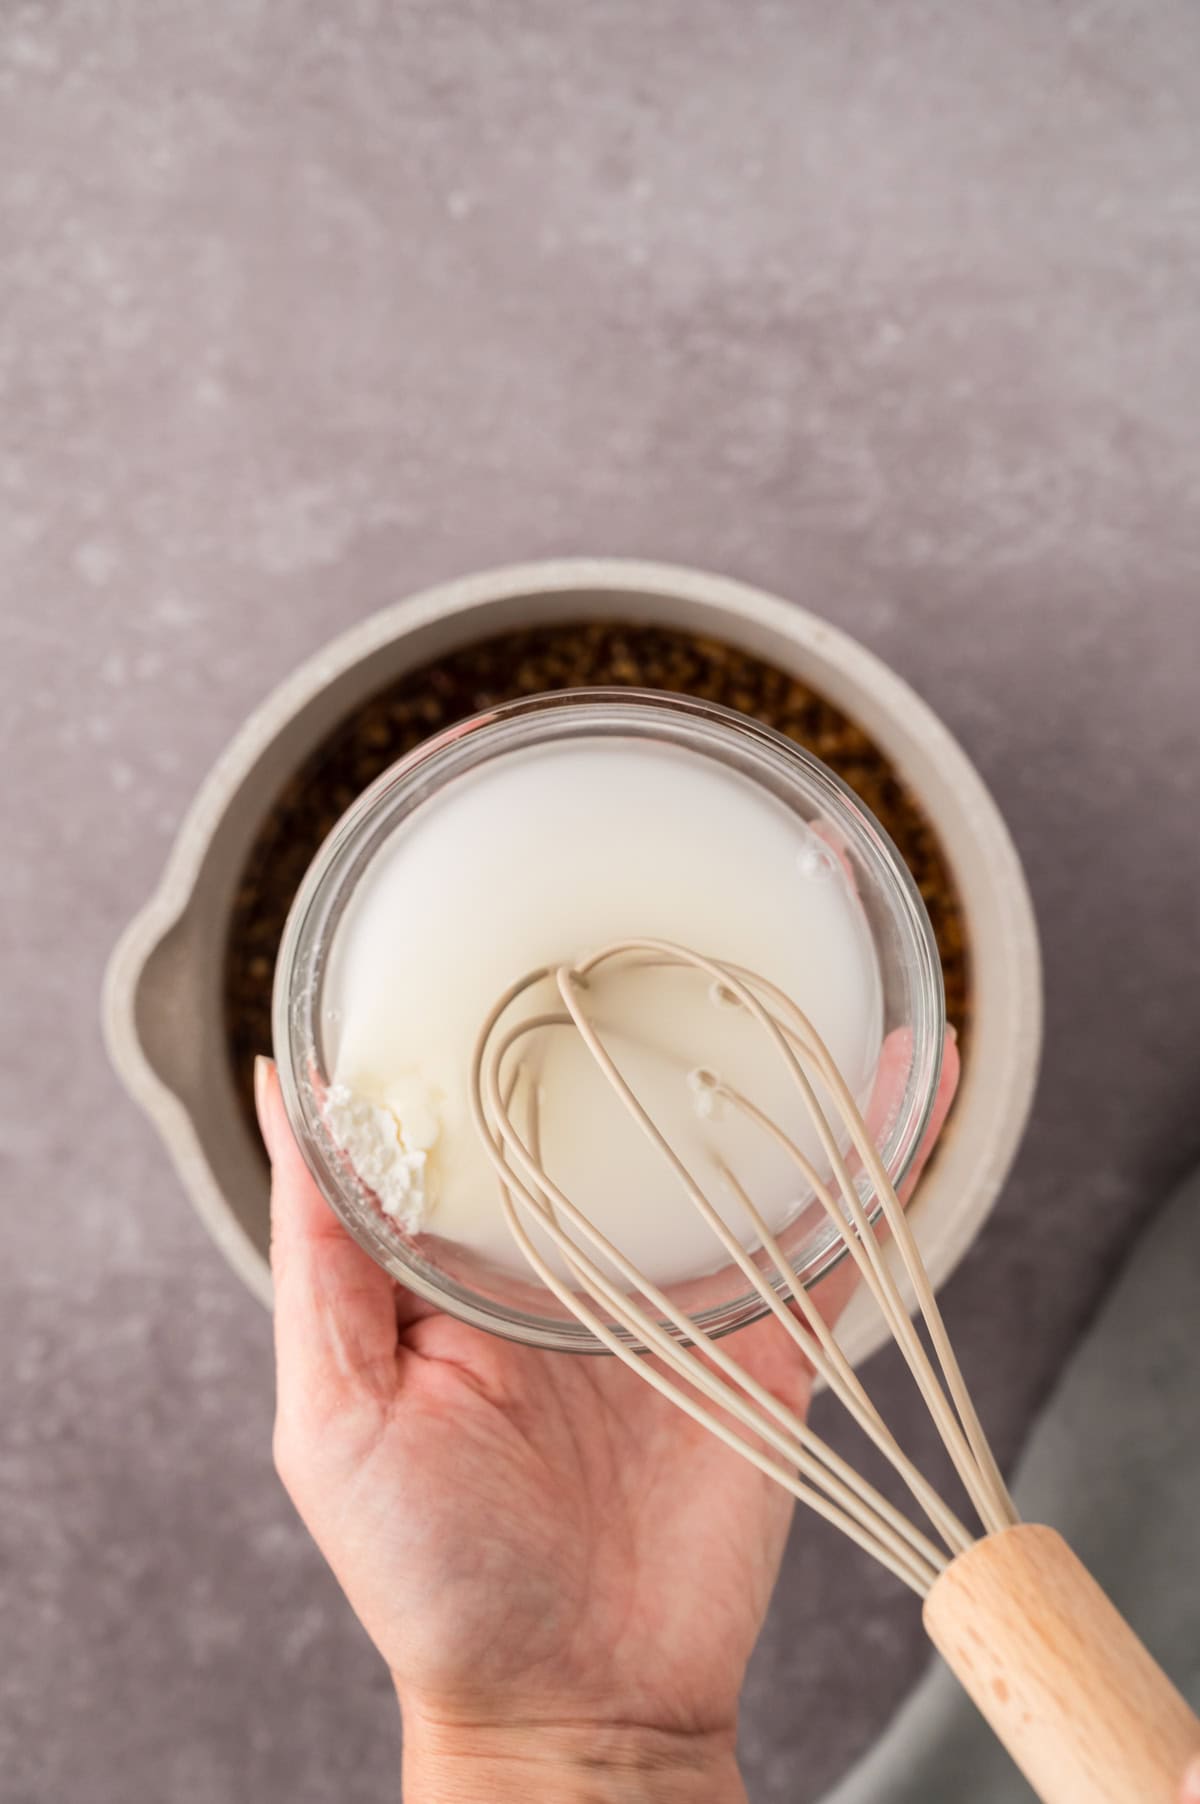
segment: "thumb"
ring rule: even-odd
[[[255,1069],[255,1095],[260,1127],[271,1164],[271,1263],[275,1294],[275,1335],[278,1409],[281,1420],[327,1419],[363,1396],[389,1396],[395,1385],[398,1334],[394,1287],[388,1274],[355,1242],[327,1204],[308,1169],[292,1134],[273,1061],[260,1057]]]

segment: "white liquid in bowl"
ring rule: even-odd
[[[707,756],[640,740],[601,738],[511,753],[452,782],[399,826],[361,878],[335,930],[321,995],[324,1054],[335,1087],[327,1121],[383,1204],[408,1225],[457,1243],[510,1272],[527,1272],[504,1222],[497,1185],[469,1118],[468,1079],[477,1032],[497,997],[527,971],[633,936],[668,939],[757,971],[783,989],[810,1016],[855,1093],[866,1097],[879,1057],[883,1015],[879,967],[868,924],[839,860],[783,802]],[[596,985],[595,1016],[626,1078],[742,1239],[752,1241],[713,1167],[717,1156],[733,1169],[774,1229],[794,1215],[805,1191],[794,1167],[761,1132],[726,1108],[705,1116],[687,1074],[706,1066],[756,1099],[821,1167],[816,1137],[779,1055],[743,1011],[722,1006],[693,972],[622,972]],[[572,1032],[539,1036],[542,1150],[552,1177],[655,1282],[670,1283],[719,1268],[727,1259],[658,1153],[631,1121]]]

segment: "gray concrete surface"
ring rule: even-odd
[[[1006,1461],[1152,1205],[1197,1155],[1197,671],[1200,666],[1200,11],[1190,1],[847,5],[734,0],[392,3],[0,4],[0,570],[4,763],[0,1498],[0,1793],[9,1804],[365,1803],[396,1796],[397,1733],[385,1678],[272,1479],[269,1323],[229,1276],[182,1204],[163,1157],[103,1065],[96,1020],[100,971],[116,932],[153,882],[186,799],[233,727],[269,684],[336,629],[409,588],[477,565],[563,551],[643,554],[710,566],[794,595],[855,632],[911,678],[963,737],[1004,806],[1031,873],[1047,950],[1050,1038],[1037,1118],[1002,1208],[945,1297],[950,1323]],[[879,1730],[925,1659],[911,1604],[807,1523],[799,1525],[746,1701],[745,1756],[754,1804],[807,1804]],[[872,1372],[887,1412],[906,1419],[899,1376],[885,1355]]]

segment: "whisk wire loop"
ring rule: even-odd
[[[661,940],[632,938],[603,948],[572,965],[542,967],[510,986],[488,1015],[474,1048],[470,1092],[473,1119],[498,1177],[507,1225],[534,1274],[595,1339],[678,1407],[856,1542],[920,1595],[926,1595],[950,1558],[970,1547],[973,1537],[893,1437],[749,1194],[725,1161],[715,1160],[720,1180],[738,1204],[763,1253],[757,1261],[727,1223],[617,1066],[585,1006],[594,975],[606,965],[686,967],[709,976],[725,1000],[745,1010],[773,1043],[806,1107],[842,1201],[776,1121],[732,1086],[713,1078],[714,1092],[783,1150],[804,1177],[882,1312],[986,1533],[1018,1520],[975,1413],[902,1207],[848,1086],[812,1024],[789,997],[751,971]],[[539,1036],[566,1031],[577,1033],[595,1065],[770,1313],[900,1477],[949,1552],[943,1551],[626,1257],[554,1181],[543,1160],[539,1091],[525,1056]],[[937,1359],[936,1369],[911,1318],[847,1164],[845,1140],[857,1155],[908,1278]],[[549,980],[557,990],[561,1008],[544,1008],[504,1026],[507,1011]],[[566,1278],[532,1237],[533,1222],[562,1259]],[[839,1137],[817,1093],[819,1083],[843,1127]],[[525,1094],[525,1133],[513,1117],[518,1088]]]

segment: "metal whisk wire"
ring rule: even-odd
[[[665,941],[633,938],[614,943],[576,963],[531,971],[499,998],[478,1036],[471,1073],[471,1106],[477,1129],[498,1176],[507,1225],[536,1276],[598,1341],[674,1404],[856,1542],[922,1597],[974,1536],[919,1471],[889,1431],[756,1206],[727,1164],[717,1167],[774,1271],[770,1278],[728,1226],[624,1078],[584,1008],[589,981],[607,964],[687,967],[706,975],[767,1034],[790,1074],[816,1129],[843,1204],[792,1140],[749,1098],[709,1074],[712,1092],[767,1134],[794,1163],[840,1236],[886,1320],[986,1533],[996,1532],[1019,1520],[974,1411],[905,1215],[848,1086],[809,1019],[779,989],[752,972]],[[542,1160],[538,1091],[523,1058],[538,1035],[576,1032],[598,1068],[766,1307],[905,1484],[942,1545],[933,1540],[753,1377],[677,1303],[647,1279],[554,1182]],[[879,1203],[916,1297],[937,1361],[930,1360],[883,1253],[815,1084],[827,1094]],[[552,979],[562,1006],[503,1023],[511,1008]],[[557,1249],[573,1283],[564,1282],[530,1236],[526,1213]],[[518,1090],[524,1093],[525,1132],[513,1119]]]

